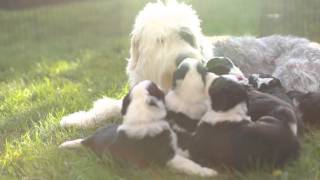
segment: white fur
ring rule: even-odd
[[[227,111],[220,111],[208,110],[205,115],[201,118],[201,122],[206,122],[212,124],[210,125],[214,125],[221,122],[239,122],[244,120],[251,121],[251,119],[248,115],[247,117],[247,107],[245,103],[240,103],[233,108]]]
[[[250,37],[230,37],[220,41],[213,42],[214,56],[222,56],[230,58],[241,70],[246,76],[255,73],[260,73],[269,74],[279,79],[286,91],[295,90],[303,92],[316,91],[320,89],[320,70],[319,72],[320,65],[320,47],[319,43],[311,42],[307,39],[290,36],[274,35],[260,38]]]
[[[82,146],[81,141],[82,143],[83,139],[77,139],[75,140],[67,141],[63,143],[58,147],[61,148],[67,148],[69,149],[78,148]]]
[[[133,87],[130,94],[131,100],[126,113],[123,118],[123,122],[117,130],[124,130],[128,135],[132,137],[141,138],[147,135],[153,136],[159,133],[165,129],[170,129],[168,122],[163,119],[166,117],[166,111],[164,103],[160,100],[154,99],[149,94],[147,90],[147,86],[152,82],[148,81],[143,81]],[[151,106],[147,103],[152,99],[157,105],[157,107]]]
[[[119,117],[120,115],[122,100],[118,100],[106,97],[103,98],[98,100],[94,103],[94,104],[93,108],[88,111],[81,111],[73,113],[63,117],[61,121],[60,120],[60,125],[63,127],[79,127],[83,128],[92,127],[114,117]]]
[[[257,88],[259,89],[263,84],[267,85],[274,79],[272,78],[262,78],[258,76],[260,75],[256,74],[252,74],[252,75],[257,81]]]
[[[290,124],[289,122],[289,127],[293,134],[296,135],[297,135],[298,131],[298,128],[296,123],[295,122],[291,122]]]
[[[169,130],[171,134],[171,145],[176,153],[173,158],[167,162],[167,166],[177,171],[185,173],[189,175],[197,175],[201,176],[206,177],[217,175],[217,172],[213,170],[208,168],[202,167],[196,163],[186,158],[189,156],[188,152],[184,152],[178,148],[177,141],[177,137],[175,133],[171,130],[168,122],[164,120],[166,114],[166,110],[163,102],[159,100],[155,100],[157,107],[151,106],[148,103],[149,98],[153,98],[148,94],[147,87],[151,82],[149,81],[143,81],[132,88],[130,95],[131,101],[129,105],[122,124],[118,127],[117,131],[121,130],[125,131],[128,136],[136,138],[142,138],[147,135],[149,136],[153,136],[160,133],[164,130]],[[62,148],[77,148],[81,147],[81,143],[84,139],[78,139],[71,141],[67,141],[63,143],[58,147]]]
[[[142,11],[137,15],[135,22],[134,27],[131,33],[131,40],[130,57],[126,68],[130,84],[132,86],[143,80],[151,80],[161,87],[160,88],[166,92],[171,88],[173,72],[176,70],[176,58],[182,54],[186,54],[198,60],[211,58],[213,54],[211,42],[206,39],[201,32],[200,21],[195,11],[189,6],[183,3],[179,3],[173,0],[166,3],[159,1],[152,3],[148,3]],[[121,116],[120,112],[121,106],[121,101],[105,98],[97,101],[105,101],[100,105],[95,106],[87,112],[81,111],[63,117],[60,123],[62,127],[68,127],[72,126],[85,128],[94,126],[98,123],[105,121],[115,116]],[[187,28],[194,35],[197,46],[193,47],[178,36],[181,28]]]
[[[215,79],[219,77],[219,76],[213,73],[207,73],[206,78],[206,82],[205,93],[207,101],[206,103],[210,103],[208,101],[209,94],[208,94],[210,86]]]
[[[183,149],[179,148],[178,143],[178,138],[174,131],[170,129],[171,137],[171,145],[173,148],[176,154],[180,155],[184,157],[189,158],[189,151],[187,150],[181,150]]]
[[[152,137],[158,134],[164,130],[166,129],[170,129],[170,127],[168,123],[163,120],[162,120],[158,122],[151,122],[149,123],[145,122],[138,124],[139,123],[129,124],[124,124],[119,126],[117,130],[118,131],[122,130],[125,131],[128,136],[131,137],[139,139],[144,137],[147,136],[147,135]]]
[[[208,177],[217,175],[218,173],[212,169],[206,168],[207,167],[202,167],[198,164],[184,157],[179,155],[175,155],[167,164],[167,166],[180,172],[185,173],[189,175],[196,175],[204,177]]]
[[[201,77],[196,68],[198,63],[196,59],[187,58],[180,64],[188,64],[189,69],[185,76],[183,80],[178,80],[175,89],[171,90],[165,97],[166,101],[166,105],[168,109],[175,112],[179,112],[183,113],[189,117],[193,119],[200,119],[202,115],[206,112],[207,108],[205,104],[206,97],[205,90],[205,85]]]
[[[241,77],[243,78],[241,80],[237,79],[240,77],[236,75],[230,74],[224,74],[226,75],[221,75],[221,76],[234,81],[238,83],[245,84],[246,86],[249,82],[247,78],[240,76]]]
[[[148,3],[136,18],[132,33],[130,54],[130,58],[128,60],[127,71],[129,78],[130,84],[133,85],[145,79],[151,80],[160,86],[160,88],[166,92],[171,88],[173,72],[176,70],[176,58],[181,54],[187,54],[199,60],[213,55],[212,54],[211,44],[206,40],[201,31],[200,25],[200,21],[195,11],[189,6],[183,3],[178,3],[175,1],[169,1],[165,3],[158,1],[154,3]],[[186,28],[195,36],[196,47],[193,47],[180,37],[179,34],[181,28]]]

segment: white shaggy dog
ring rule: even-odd
[[[156,3],[149,3],[138,15],[132,33],[130,57],[128,61],[127,71],[131,86],[142,80],[147,79],[151,80],[160,86],[166,92],[171,88],[172,82],[172,76],[177,66],[176,62],[185,58],[186,57],[190,57],[198,59],[209,59],[212,55],[212,49],[201,32],[200,21],[195,11],[188,5],[174,1],[170,1],[165,4],[159,1]]]
[[[191,6],[171,0],[165,3],[159,1],[152,3],[148,3],[136,18],[132,33],[130,55],[127,66],[127,72],[131,87],[142,80],[150,80],[156,83],[164,92],[168,92],[172,85],[172,76],[179,62],[187,57],[197,59],[200,61],[209,59],[212,55],[212,49],[211,45],[201,32],[200,21],[196,13]],[[121,100],[117,100],[108,98],[103,98],[94,103],[93,108],[87,112],[83,111],[77,112],[64,117],[60,122],[61,126],[66,127],[72,126],[79,127],[91,127],[115,116],[120,116]]]
[[[165,3],[159,1],[152,3],[148,3],[142,11],[137,16],[132,33],[130,55],[127,66],[127,72],[131,86],[143,80],[151,80],[161,87],[161,89],[167,93],[172,84],[172,77],[178,63],[187,57],[196,59],[206,61],[213,57],[228,57],[243,71],[246,76],[253,73],[261,73],[270,74],[281,80],[286,91],[295,90],[303,92],[316,91],[320,89],[320,45],[303,38],[280,36],[276,35],[262,38],[248,37],[239,37],[207,38],[201,33],[200,21],[195,11],[189,6],[183,3],[179,3],[174,0],[169,1]],[[92,109],[86,112],[82,111],[63,117],[61,124],[64,127],[72,126],[83,127],[93,126],[110,118],[116,116],[120,116],[120,108],[121,100],[116,100],[108,98],[104,98],[97,101]]]

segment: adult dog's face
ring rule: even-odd
[[[137,119],[146,120],[161,119],[161,118],[166,116],[166,111],[164,103],[164,93],[160,90],[156,84],[150,81],[146,80],[135,85],[125,97],[123,100],[122,108],[121,112],[123,116],[130,116],[130,119]]]
[[[149,3],[139,14],[136,19],[132,34],[130,56],[128,62],[127,71],[131,85],[146,79],[153,81],[163,90],[167,92],[171,89],[173,74],[177,67],[176,60],[178,60],[182,57],[190,57],[200,60],[204,57],[203,53],[204,49],[210,49],[211,53],[211,47],[204,48],[204,37],[202,34],[200,26],[200,21],[194,10],[189,6],[183,3],[178,3],[174,1],[169,1],[163,4],[161,0],[156,3]]]

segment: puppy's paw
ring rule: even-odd
[[[202,167],[199,171],[199,176],[206,177],[210,177],[218,175],[218,172],[212,169],[204,167]]]
[[[84,111],[80,111],[80,112],[73,113],[63,117],[61,121],[60,120],[60,125],[65,128],[72,127],[77,127],[81,128],[94,126],[95,125],[94,116],[91,116],[93,115],[89,113]]]
[[[64,148],[68,149],[77,148],[81,147],[83,139],[75,139],[77,140],[67,141],[65,142],[60,145],[59,144],[59,148]]]

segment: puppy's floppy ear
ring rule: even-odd
[[[121,113],[123,117],[127,112],[128,107],[131,102],[130,92],[131,93],[130,91],[123,99],[122,104],[122,106]]]
[[[242,84],[240,84],[231,80],[229,80],[223,77],[218,77],[220,78],[215,79],[210,86],[208,92],[210,96],[212,109],[218,111],[225,111],[230,109],[237,105],[237,104],[248,101],[247,88],[247,87]]]
[[[157,104],[157,99],[153,97],[148,97],[146,100],[146,104],[148,104],[150,106],[159,107]]]
[[[164,99],[165,95],[164,92],[159,89],[157,85],[153,82],[150,83],[152,84],[149,84],[147,88],[149,95],[150,95],[162,101],[164,101],[165,97]]]
[[[229,61],[225,58],[222,58],[217,57],[210,59],[206,64],[206,68],[208,72],[214,73],[218,75],[228,74],[231,68],[232,68],[232,64],[230,63],[229,65]]]
[[[173,82],[172,86],[173,90],[175,88],[177,84],[176,84],[178,80],[183,80],[185,76],[189,70],[189,68],[187,64],[183,64],[179,66],[178,66],[177,70],[174,72],[173,79],[172,84]]]

